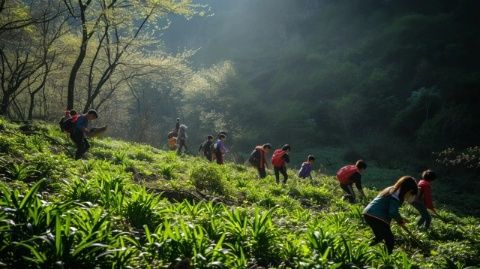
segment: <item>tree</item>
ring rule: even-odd
[[[78,55],[70,73],[68,85],[67,108],[71,109],[74,105],[75,83],[78,73],[87,54],[87,48],[92,37],[97,32],[101,32],[98,36],[98,45],[95,53],[90,65],[89,84],[85,109],[87,109],[98,95],[105,84],[111,77],[120,63],[121,59],[146,25],[150,21],[154,22],[168,14],[192,15],[192,11],[190,6],[191,0],[149,0],[145,1],[135,0],[79,0],[75,3],[71,0],[63,0],[68,9],[73,19],[80,19],[81,35],[81,42]],[[100,77],[96,83],[93,82],[94,69],[100,56],[99,54],[102,49],[106,57],[106,67],[101,72]]]
[[[20,2],[12,1],[8,5],[4,2],[0,4],[0,13],[5,16],[1,18],[0,35],[0,86],[2,93],[0,115],[8,115],[10,104],[14,104],[14,111],[17,116],[22,119],[26,118],[21,108],[21,105],[16,102],[16,98],[26,90],[31,88],[38,80],[42,76],[38,74],[45,65],[48,65],[47,60],[48,48],[41,50],[36,49],[42,46],[42,40],[45,45],[54,42],[45,40],[47,33],[52,29],[47,29],[43,32],[39,31],[38,24],[49,25],[54,18],[59,18],[61,11],[50,1],[38,3],[37,9],[32,9]],[[38,92],[36,89],[31,92]],[[46,80],[46,75],[42,77]]]

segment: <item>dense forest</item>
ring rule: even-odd
[[[243,148],[265,140],[279,144],[289,142],[300,148],[342,144],[352,154],[358,154],[369,159],[376,159],[386,165],[396,165],[424,158],[429,159],[431,153],[450,147],[464,148],[478,145],[480,96],[479,51],[480,39],[477,14],[480,9],[478,1],[221,1],[212,1],[215,13],[212,17],[193,18],[193,22],[175,23],[166,35],[166,44],[174,48],[191,47],[200,49],[192,59],[201,66],[221,62],[234,70],[214,99],[208,105],[203,103],[204,109],[222,115],[230,129],[238,128],[235,137]]]

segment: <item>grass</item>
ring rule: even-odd
[[[0,119],[0,257],[0,268],[172,268],[182,263],[187,263],[196,268],[462,268],[480,264],[480,220],[474,217],[458,215],[440,206],[439,218],[434,218],[431,230],[427,232],[414,229],[418,213],[408,205],[402,207],[402,213],[409,221],[408,227],[413,233],[415,240],[393,224],[397,244],[393,254],[389,256],[382,246],[368,247],[372,233],[360,216],[366,202],[350,205],[341,199],[341,193],[334,178],[323,174],[315,174],[314,181],[298,179],[293,170],[289,171],[289,182],[285,185],[277,185],[272,174],[260,181],[254,169],[234,164],[219,166],[191,156],[178,157],[175,153],[161,151],[150,146],[109,139],[94,139],[87,160],[76,161],[69,157],[72,151],[70,141],[53,126],[37,122],[28,133],[22,132],[19,126]],[[381,171],[370,166],[364,185],[381,188],[391,183],[402,171]],[[375,189],[367,189],[366,194],[370,200],[377,194]],[[339,156],[334,150],[326,150],[325,155],[332,154],[331,161]]]

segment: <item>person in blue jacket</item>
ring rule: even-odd
[[[403,226],[405,225],[405,221],[399,213],[399,209],[404,201],[411,203],[415,200],[418,190],[416,182],[414,178],[410,176],[403,176],[392,186],[388,187],[381,191],[377,197],[367,205],[363,212],[364,218],[373,231],[375,237],[369,246],[372,246],[384,241],[387,248],[388,253],[391,254],[394,247],[394,236],[391,230],[390,223],[393,218],[399,225]]]
[[[95,109],[90,109],[87,113],[82,115],[78,116],[72,124],[73,125],[70,131],[70,137],[75,144],[77,148],[75,155],[75,159],[81,159],[90,147],[89,143],[87,140],[91,131],[88,127],[89,122],[98,118],[98,115]]]

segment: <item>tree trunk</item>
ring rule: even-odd
[[[87,27],[87,20],[85,14],[87,8],[91,1],[87,1],[84,5],[81,0],[79,0],[80,13],[80,17],[82,25],[82,41],[79,54],[73,66],[69,77],[67,97],[67,109],[69,110],[73,109],[74,104],[75,84],[76,77],[79,70],[83,62],[86,55],[87,48],[88,42],[90,38],[93,34],[95,28],[98,23],[98,19],[93,27],[91,32],[89,34]]]
[[[82,44],[80,48],[80,52],[72,68],[70,75],[68,84],[67,105],[67,109],[69,110],[73,109],[74,105],[74,104],[75,82],[77,74],[81,66],[86,55],[87,45],[88,40],[86,39],[82,39]]]
[[[34,105],[35,101],[35,93],[31,93],[30,96],[30,104],[28,114],[28,118],[26,118],[30,121],[32,120],[33,116],[33,112],[35,104]]]
[[[0,115],[6,115],[7,113],[10,100],[10,96],[11,94],[7,92],[8,93],[4,93],[1,104],[0,111]]]

